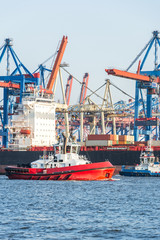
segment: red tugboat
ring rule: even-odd
[[[45,155],[37,160],[31,163],[31,167],[28,168],[24,167],[15,167],[9,166],[5,168],[6,174],[10,180],[11,179],[36,180],[106,180],[112,178],[115,169],[112,164],[108,161],[95,163],[91,163],[86,157],[78,154],[80,147],[77,143],[68,142],[67,147],[62,144],[55,145],[55,155],[51,154],[47,156]]]

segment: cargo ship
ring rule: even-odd
[[[40,155],[43,155],[44,149],[47,154],[54,153],[54,146],[57,142],[56,138],[55,111],[57,106],[52,97],[48,99],[48,96],[41,96],[37,93],[26,95],[23,99],[22,104],[18,103],[14,103],[14,114],[8,126],[10,140],[9,142],[8,149],[1,148],[0,153],[0,172],[4,174],[5,172],[5,167],[9,165],[16,166],[30,166],[30,163],[38,159]],[[85,155],[92,163],[96,163],[108,160],[112,165],[116,166],[115,174],[119,171],[122,165],[132,166],[139,163],[140,152],[144,149],[145,145],[144,143],[135,143],[133,137],[134,136],[120,135],[104,135],[89,135],[84,145],[80,149],[80,155]],[[154,152],[157,156],[159,152],[159,147],[154,146]]]
[[[40,155],[43,155],[44,149],[47,154],[54,153],[54,145],[57,144],[56,131],[55,120],[56,118],[55,113],[57,106],[52,97],[48,98],[48,96],[41,95],[35,92],[31,94],[24,96],[21,104],[17,102],[13,105],[14,109],[14,113],[7,127],[9,132],[9,143],[7,149],[3,148],[0,149],[0,172],[5,173],[4,168],[9,165],[16,166],[29,166],[31,162],[32,162],[38,159]],[[105,161],[110,161],[112,165],[116,166],[120,168],[123,165],[133,165],[138,163],[139,157],[140,152],[143,146],[137,146],[133,145],[133,138],[132,136],[104,135],[88,135],[88,139],[86,141],[84,146],[81,146],[80,155],[84,155],[93,163]]]
[[[48,95],[41,95],[37,92],[24,96],[21,105],[18,101],[13,104],[14,113],[7,127],[9,132],[9,143],[7,149],[3,148],[0,149],[0,173],[5,174],[5,167],[9,165],[16,166],[30,166],[30,163],[38,159],[40,155],[42,156],[45,149],[47,154],[54,154],[54,145],[57,144],[56,129],[56,109],[58,106],[51,96],[49,99]],[[134,142],[133,136],[125,135],[99,134],[101,135],[93,134],[88,136],[85,142],[80,149],[80,155],[85,155],[92,163],[96,163],[108,160],[112,165],[116,166],[115,173],[118,173],[122,165],[133,166],[140,163],[139,158],[141,152],[147,144],[147,142]],[[155,156],[159,156],[160,146],[153,146]],[[154,142],[152,141],[153,145],[157,145]]]

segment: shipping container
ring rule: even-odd
[[[123,145],[127,144],[126,141],[124,141],[120,140],[119,143],[119,145]]]
[[[112,141],[110,140],[86,140],[86,146],[112,146]]]
[[[128,135],[119,135],[119,140],[122,141],[128,141],[133,142],[134,140],[134,136]]]
[[[88,140],[116,140],[117,137],[113,137],[118,135],[109,135],[105,134],[101,134],[99,135],[88,135]]]
[[[152,140],[151,142],[151,146],[160,146],[160,140],[155,141],[157,140]],[[147,143],[148,146],[150,144],[148,140]]]

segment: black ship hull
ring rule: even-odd
[[[88,159],[92,162],[99,162],[108,160],[110,161],[112,165],[118,166],[127,165],[132,166],[140,163],[139,162],[140,151],[120,151],[116,150],[118,151],[91,151],[85,152],[87,151],[83,151],[79,154],[84,155],[86,155]]]
[[[5,172],[5,170],[4,170],[6,166],[29,166],[31,162],[35,161],[36,160],[41,156],[43,156],[44,152],[42,151],[1,151],[0,154],[0,174],[4,174]],[[47,155],[50,152],[46,152]]]

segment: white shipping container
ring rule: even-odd
[[[160,140],[155,141],[157,140],[152,140],[151,142],[151,146],[160,146]],[[149,145],[149,141],[147,141],[147,145]]]
[[[112,140],[86,140],[86,146],[112,146]]]
[[[126,135],[127,142],[128,141],[133,142],[134,140],[134,136],[130,135]]]

